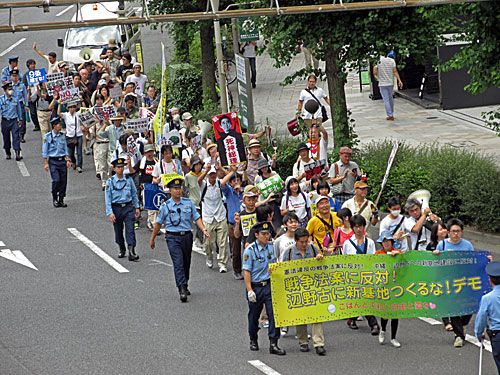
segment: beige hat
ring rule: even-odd
[[[184,114],[183,112],[182,119],[183,120],[188,120],[193,118],[193,115],[191,113],[187,112],[185,112]]]
[[[244,190],[243,195],[245,197],[249,197],[258,196],[259,194],[259,190],[253,185],[247,185]]]
[[[114,48],[117,46],[116,41],[116,39],[112,38],[110,40],[109,38],[108,45],[109,47]]]

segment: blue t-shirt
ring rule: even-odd
[[[225,186],[221,189],[226,199],[227,209],[228,223],[235,224],[234,217],[235,213],[239,213],[240,211],[241,202],[243,198],[243,193],[237,193],[229,184],[225,184]]]
[[[472,244],[468,241],[464,239],[460,239],[462,240],[457,244],[449,243],[449,239],[444,239],[438,243],[436,250],[443,251],[474,251]]]

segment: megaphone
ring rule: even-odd
[[[200,120],[197,122],[201,132],[201,137],[202,139],[206,137],[206,136],[212,129],[212,124],[206,121]]]
[[[87,61],[91,59],[92,57],[92,51],[90,48],[86,47],[85,47],[80,51],[79,55],[81,59],[82,58],[85,61]]]
[[[429,203],[431,195],[431,193],[427,190],[423,189],[415,191],[408,196],[408,199],[414,199],[418,200],[421,204],[422,211],[429,207]]]

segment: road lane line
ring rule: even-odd
[[[0,246],[3,247],[5,246],[5,243],[2,241],[0,241]]]
[[[119,273],[126,273],[130,271],[124,268],[121,264],[117,262],[101,249],[89,239],[80,232],[75,228],[67,228],[68,231],[84,244],[93,252],[102,259]]]
[[[479,347],[481,346],[477,338],[468,334],[466,334],[466,336],[465,340]],[[490,341],[485,339],[483,342],[484,344],[484,349],[490,352],[492,352],[492,349]]]
[[[4,50],[4,51],[0,53],[0,57],[1,57],[8,53],[16,47],[22,43],[26,40],[26,38],[22,38],[8,48]]]
[[[252,361],[248,361],[248,363],[256,368],[262,372],[267,375],[281,375],[281,374],[265,364],[259,360],[250,360]]]
[[[419,317],[417,318],[431,325],[439,325],[444,324],[440,321],[436,320],[432,318],[424,317]]]
[[[74,7],[74,5],[71,5],[69,6],[63,10],[56,14],[56,17],[58,17],[62,15]]]
[[[29,177],[30,175],[24,162],[20,161],[17,161],[17,164],[20,171],[21,175],[25,177]]]

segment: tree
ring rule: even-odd
[[[196,23],[181,22],[175,23],[169,30],[173,35],[176,48],[176,57],[180,58],[189,56],[189,44],[193,37],[196,29],[198,29],[200,34],[202,65],[202,75],[203,97],[215,102],[217,101],[217,95],[215,87],[215,65],[214,42],[214,30],[212,21],[200,21]],[[186,0],[182,1],[168,0],[151,0],[148,4],[149,9],[152,14],[183,13],[188,12],[197,12],[206,7],[206,2],[202,0]]]
[[[376,60],[380,54],[386,54],[392,49],[398,50],[400,55],[405,56],[410,53],[418,60],[422,61],[425,53],[431,51],[437,44],[439,31],[422,9],[412,8],[399,8],[364,11],[321,13],[267,17],[259,20],[269,53],[275,60],[275,67],[281,67],[289,64],[293,56],[298,53],[297,47],[304,40],[313,51],[314,55],[326,62],[326,72],[315,72],[327,79],[328,85],[328,95],[331,101],[331,116],[333,124],[335,144],[336,148],[353,144],[353,129],[349,120],[344,87],[346,83],[348,68],[359,68],[363,60],[370,57]],[[312,71],[304,68],[286,79],[287,84],[298,78],[302,78]],[[301,0],[289,0],[286,5],[303,5]],[[321,4],[321,0],[313,3]]]
[[[471,80],[465,89],[474,94],[481,92],[492,86],[500,87],[500,35],[498,28],[500,21],[500,2],[493,2],[461,4],[453,8],[453,12],[448,12],[442,19],[448,18],[451,22],[460,22],[461,29],[457,36],[456,40],[467,42],[453,58],[443,66],[446,70],[467,68]],[[500,135],[500,109],[483,114],[483,117],[488,125]]]

